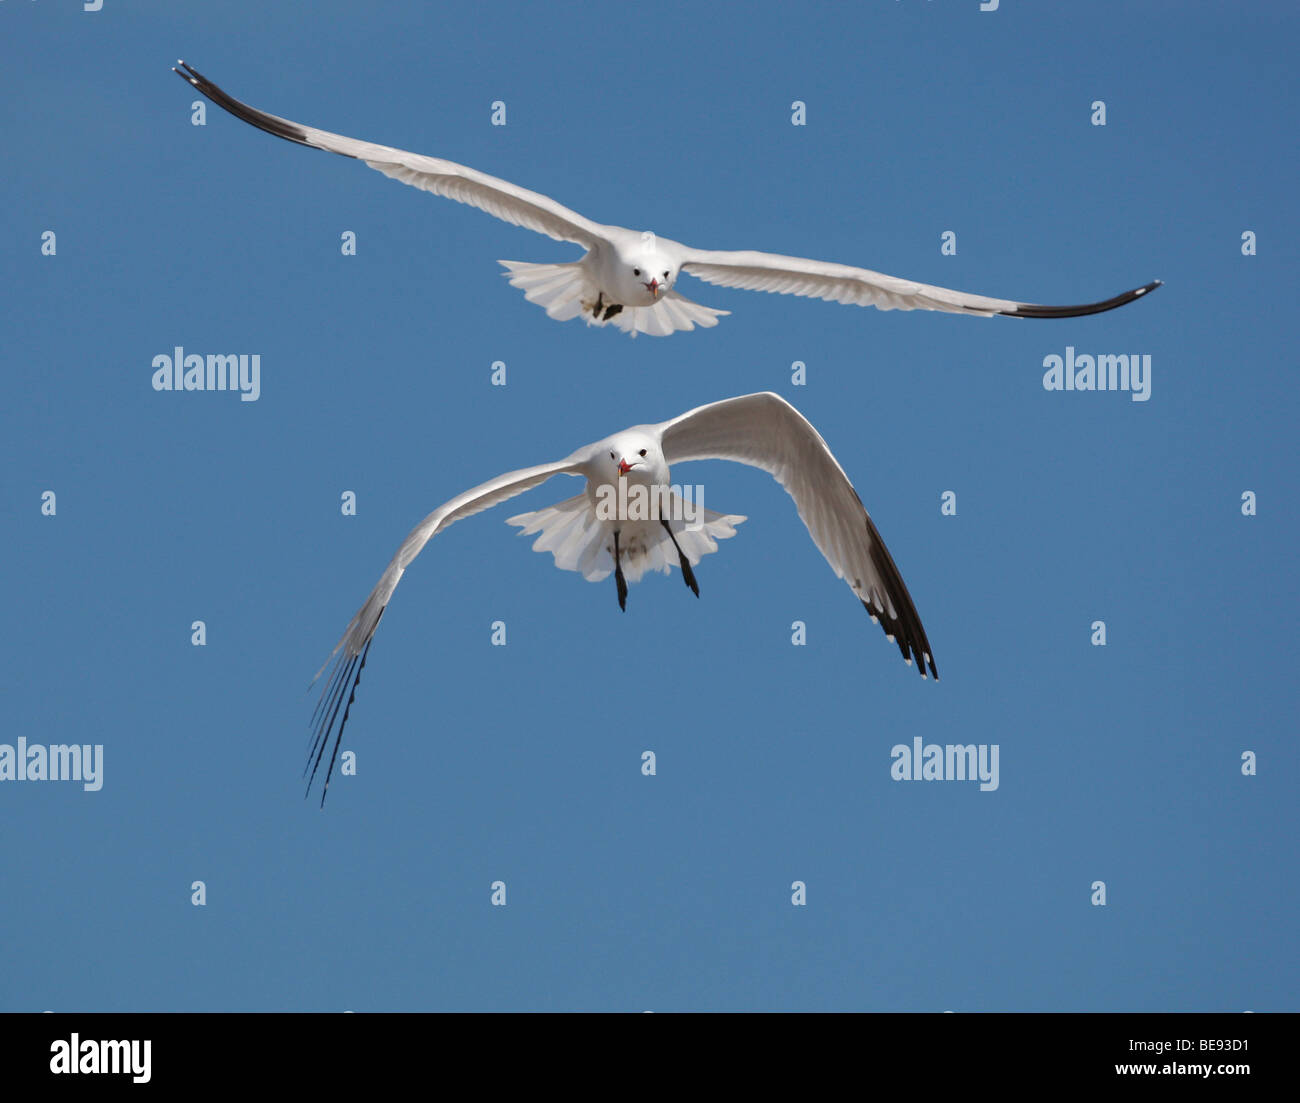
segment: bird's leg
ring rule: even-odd
[[[685,584],[692,590],[697,598],[699,597],[699,588],[691,564],[681,549],[667,519],[661,518],[661,523],[667,532],[679,556],[679,562]]]
[[[615,579],[620,610],[625,611],[628,589],[621,565],[619,543],[619,530],[615,529],[614,537]]]
[[[606,302],[603,291],[599,291],[595,302],[587,300],[582,303],[585,310],[589,308],[593,317],[598,319],[602,322],[606,322],[622,312],[624,308],[622,304],[610,303]]]

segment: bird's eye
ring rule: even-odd
[[[640,277],[639,276],[641,275],[641,270],[638,268],[634,268],[634,276]]]
[[[669,278],[669,271],[665,271],[664,270],[663,275],[665,279]]]
[[[610,456],[612,460],[616,458],[614,453],[612,452],[611,451]]]
[[[647,453],[647,449],[641,449],[639,453],[640,457],[645,457]]]

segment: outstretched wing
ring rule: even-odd
[[[305,775],[309,768],[308,793],[333,735],[333,746],[320,801],[323,805],[348,715],[379,621],[405,569],[435,535],[457,521],[516,496],[561,473],[578,474],[579,466],[570,459],[507,473],[455,497],[431,513],[409,533],[362,607],[358,610],[313,683],[334,660],[334,668],[323,690],[312,718],[313,734]]]
[[[1099,302],[1078,305],[1048,306],[976,295],[902,279],[865,269],[840,264],[752,251],[706,251],[684,248],[680,268],[708,283],[737,288],[809,297],[888,310],[920,309],[985,316],[998,314],[1013,317],[1058,318],[1100,313],[1127,304],[1162,285],[1158,280]]]
[[[915,658],[922,677],[939,677],[927,636],[901,575],[853,486],[821,436],[799,411],[775,393],[758,393],[701,406],[659,426],[662,450],[669,465],[694,460],[723,458],[768,471],[793,498],[799,514],[820,551],[837,575],[846,581],[872,617],[898,647],[909,666]]]
[[[181,60],[173,70],[206,97],[240,119],[271,134],[307,146],[352,157],[397,180],[450,199],[471,205],[504,221],[539,232],[557,240],[573,242],[589,248],[605,239],[605,227],[589,220],[548,197],[453,162],[351,138],[295,123],[259,110],[237,100]]]

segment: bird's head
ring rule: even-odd
[[[622,256],[622,279],[631,305],[651,305],[663,297],[673,286],[677,273],[677,266],[654,245],[653,240],[645,240]]]
[[[605,451],[608,456],[608,471],[610,482],[615,483],[621,479],[648,485],[667,482],[668,469],[661,450],[656,440],[645,434],[628,432],[611,439]]]

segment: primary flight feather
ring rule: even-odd
[[[690,506],[670,480],[670,464],[709,459],[729,460],[768,471],[790,495],[817,548],[911,665],[915,661],[922,676],[938,677],[933,652],[907,587],[856,491],[820,434],[792,405],[774,393],[758,393],[701,406],[663,423],[635,426],[577,450],[563,460],[509,472],[456,496],[432,512],[408,535],[320,671],[335,662],[313,716],[314,734],[308,758],[309,792],[332,742],[321,798],[323,804],[351,706],[378,624],[405,570],[433,537],[455,522],[514,497],[560,474],[586,478],[585,490],[553,506],[507,519],[528,535],[539,534],[532,549],[553,554],[556,567],[580,572],[592,582],[614,575],[619,606],[625,610],[629,585],[648,571],[680,568],[685,584],[699,597],[694,566],[746,518]]]
[[[667,335],[680,330],[714,326],[726,312],[685,299],[675,287],[682,272],[716,285],[815,298],[882,309],[921,309],[974,315],[1040,318],[1078,316],[1106,311],[1129,303],[1161,285],[1158,280],[1099,302],[1065,306],[1048,306],[963,293],[841,264],[753,251],[713,251],[696,249],[657,235],[593,222],[550,198],[451,161],[345,137],[274,116],[236,100],[181,60],[173,71],[227,112],[273,135],[314,148],[353,157],[394,179],[482,210],[502,220],[584,248],[587,252],[577,261],[561,263],[501,262],[511,283],[555,319],[563,321],[581,316],[590,326],[611,324],[631,334]]]

